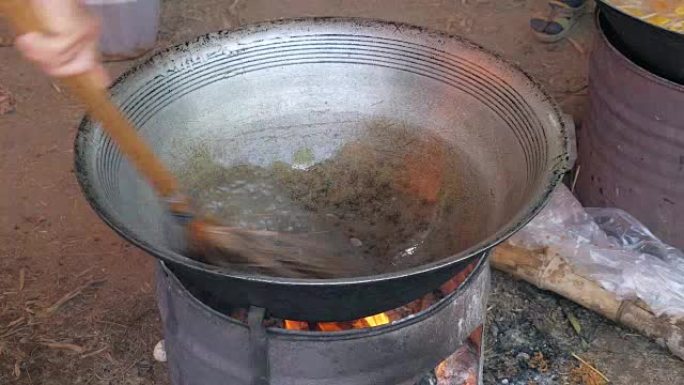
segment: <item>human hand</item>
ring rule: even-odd
[[[105,88],[109,83],[109,77],[99,59],[98,45],[100,30],[99,21],[86,10],[79,0],[30,0],[31,5],[44,24],[48,33],[36,32],[23,35],[17,37],[15,44],[25,57],[39,65],[44,72],[55,77],[65,77],[92,71],[96,74],[101,85]]]

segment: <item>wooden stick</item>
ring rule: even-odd
[[[566,262],[565,258],[549,248],[538,250],[530,250],[513,246],[509,244],[503,244],[494,250],[491,261],[493,267],[526,281],[540,288],[554,292],[604,316],[609,319],[638,331],[668,349],[679,358],[684,359],[684,319],[663,316],[657,317],[642,301],[620,301],[615,294],[603,288],[596,282],[577,273],[570,264]]]
[[[600,376],[608,383],[610,383],[610,381],[602,372],[574,353],[570,354],[576,359],[589,368]]]

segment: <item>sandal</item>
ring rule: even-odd
[[[552,0],[548,1],[550,13],[546,16],[542,17],[535,17],[530,20],[530,26],[537,39],[543,42],[550,43],[556,42],[565,38],[574,25],[576,24],[580,16],[585,13],[586,5],[586,0]]]

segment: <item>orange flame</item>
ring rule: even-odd
[[[378,314],[362,318],[354,321],[338,322],[320,322],[315,324],[311,324],[307,322],[299,321],[285,320],[284,325],[285,329],[292,330],[317,330],[326,332],[330,332],[377,327],[387,324],[402,318],[402,312],[396,309],[388,312]],[[440,290],[443,295],[447,295],[458,289],[476,267],[478,262],[473,262],[455,276],[440,287]],[[430,307],[439,300],[432,294],[428,294],[422,298],[408,304],[401,308],[408,308],[413,314]],[[474,343],[479,344],[479,340],[475,341],[473,338]]]
[[[364,320],[368,325],[370,327],[374,327],[384,325],[390,323],[390,320],[386,313],[381,313],[376,315],[368,317],[365,317]]]
[[[308,322],[296,321],[288,320],[284,320],[284,325],[285,329],[292,330],[309,330],[309,326]]]
[[[318,329],[320,329],[320,331],[329,332],[340,331],[347,330],[353,328],[348,325],[348,323],[340,322],[322,322],[317,324]]]
[[[366,317],[358,320],[347,322],[318,322],[315,329],[326,332],[333,332],[354,329],[358,329],[381,326],[390,323],[391,321],[389,317],[386,313],[382,313]],[[309,323],[300,321],[285,320],[284,325],[285,329],[292,330],[310,330]]]

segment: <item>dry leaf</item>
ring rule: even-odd
[[[574,315],[574,314],[570,312],[566,312],[566,316],[571,325],[577,334],[577,335],[581,336],[581,325],[579,321]]]

